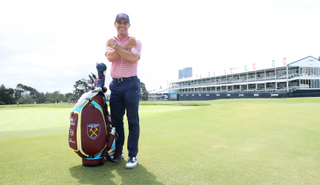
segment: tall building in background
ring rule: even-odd
[[[183,78],[187,78],[192,77],[192,67],[187,67],[181,70],[179,70],[179,79]]]
[[[183,70],[182,69],[180,70],[179,71],[178,75],[179,79],[183,77],[184,75],[183,74]]]
[[[187,78],[192,77],[192,67],[187,67],[189,68],[184,68],[184,77]]]

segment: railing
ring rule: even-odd
[[[231,91],[223,90],[214,90],[196,91],[190,91],[186,92],[178,91],[173,91],[173,93],[189,94],[193,94],[214,93],[254,93],[275,92],[287,92],[287,89],[285,88],[277,89],[273,89],[269,88],[271,89],[261,90],[263,89],[259,90],[254,89],[250,90],[235,90]],[[290,88],[289,91],[290,92],[294,90],[299,90],[300,88],[296,87],[298,88]]]
[[[275,80],[275,76],[271,77],[266,77],[266,81]]]
[[[174,88],[195,87],[202,86],[215,85],[234,84],[250,82],[254,82],[257,81],[257,82],[261,81],[265,81],[280,80],[285,79],[288,77],[285,75],[279,75],[276,77],[277,76],[258,77],[255,78],[251,76],[251,78],[249,75],[249,79],[246,79],[246,77],[240,77],[239,79],[235,79],[231,80],[225,79],[220,82],[220,79],[210,80],[204,81],[206,82],[201,81],[192,83],[188,82],[183,84],[175,84],[171,87]],[[299,77],[299,74],[297,73],[293,73],[295,74],[289,74],[288,79],[293,79],[291,78]]]
[[[276,77],[277,80],[282,79],[287,79],[287,77],[288,76],[284,75],[279,76],[281,75],[277,75],[277,79]]]
[[[288,79],[295,78],[295,77],[299,77],[299,74],[297,73],[293,74],[289,74],[288,76]]]

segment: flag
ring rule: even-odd
[[[275,67],[275,60],[272,60],[272,67]]]

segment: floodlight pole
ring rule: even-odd
[[[287,77],[287,94],[289,92],[289,88],[288,75],[288,65],[286,65],[286,69]]]

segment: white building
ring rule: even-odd
[[[253,70],[247,72],[247,66],[243,67],[243,71],[232,73],[232,67],[227,74],[225,69],[224,74],[215,76],[214,74],[210,77],[198,79],[194,79],[171,83],[169,90],[169,94],[173,94],[179,100],[193,100],[192,96],[196,99],[207,99],[203,96],[212,97],[208,99],[214,99],[224,97],[237,98],[241,97],[248,98],[256,96],[260,93],[263,93],[259,97],[272,97],[272,93],[282,93],[280,97],[293,97],[299,92],[299,96],[304,93],[307,96],[318,96],[315,94],[320,93],[320,61],[312,56],[287,64],[281,67],[276,67],[257,69],[253,65]],[[202,98],[195,98],[198,96],[202,96]],[[223,95],[228,93],[228,96]],[[308,91],[301,91],[303,90],[310,90]]]
[[[148,95],[148,101],[163,100],[168,100],[168,89],[161,89],[155,92],[149,92]]]

